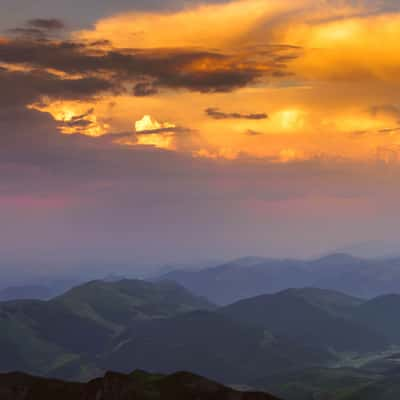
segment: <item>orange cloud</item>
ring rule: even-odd
[[[197,157],[232,159],[243,157],[265,158],[278,162],[290,162],[321,157],[363,160],[394,159],[393,151],[400,143],[400,117],[397,111],[400,56],[400,13],[382,14],[362,3],[337,2],[310,0],[303,2],[288,0],[236,0],[224,4],[204,5],[173,12],[135,12],[112,16],[98,21],[93,29],[72,33],[81,44],[103,39],[112,43],[100,50],[78,51],[78,62],[71,67],[70,74],[82,64],[80,56],[90,65],[97,54],[96,65],[102,65],[106,70],[95,74],[106,78],[123,76],[124,82],[122,90],[109,90],[93,99],[76,101],[51,101],[45,106],[41,103],[34,108],[53,114],[63,133],[83,133],[94,136],[117,132],[132,132],[132,137],[115,138],[122,145],[147,145],[192,154]],[[109,68],[115,55],[128,64],[118,65],[119,71]],[[381,105],[395,105],[387,112],[370,112]],[[46,69],[64,80],[63,71],[53,67]],[[175,134],[182,125],[193,129],[185,135]],[[252,117],[261,111],[269,117]],[[145,75],[150,70],[154,75]]]
[[[203,5],[176,12],[165,13],[149,12],[138,12],[126,13],[106,18],[97,22],[94,29],[78,32],[74,35],[79,38],[92,41],[107,38],[114,46],[124,48],[130,47],[143,48],[173,48],[190,47],[225,48],[242,44],[248,45],[249,39],[254,31],[267,20],[272,18],[290,9],[301,9],[308,1],[295,5],[289,0],[236,0],[225,4]]]
[[[175,148],[174,128],[176,128],[176,125],[168,122],[163,122],[161,123],[154,119],[149,115],[145,115],[142,119],[135,122],[135,130],[137,134],[137,145],[150,145],[159,148],[166,149],[170,150]]]
[[[283,36],[283,40],[300,45],[305,49],[303,56],[293,60],[291,67],[292,71],[309,79],[340,80],[353,80],[368,81],[374,79],[391,82],[400,83],[399,75],[400,55],[400,44],[397,39],[400,34],[400,13],[382,15],[377,15],[337,20],[330,22],[312,23],[308,25],[291,26]]]
[[[107,123],[101,121],[95,113],[93,108],[88,108],[91,106],[85,104],[71,101],[69,102],[53,102],[49,100],[40,104],[33,104],[29,106],[29,108],[48,113],[59,123],[58,127],[61,133],[66,134],[74,134],[79,133],[94,137],[101,136],[107,133],[110,127]]]
[[[149,115],[145,115],[142,119],[135,122],[135,129],[137,133],[144,132],[152,133],[150,132],[155,131],[176,128],[176,125],[172,124],[173,123],[165,122],[161,123],[155,120]]]

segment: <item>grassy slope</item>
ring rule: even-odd
[[[343,315],[343,312],[347,315],[357,302],[354,298],[328,291],[317,291],[313,289],[304,289],[302,290],[288,290],[272,295],[265,295],[243,300],[221,309],[223,314],[238,321],[259,325],[277,335],[282,335],[307,344],[328,348],[338,352],[354,351],[363,352],[383,350],[388,344],[386,339],[374,331]],[[344,306],[347,299],[348,305]]]
[[[167,317],[182,312],[198,309],[208,309],[213,307],[208,301],[194,296],[184,288],[172,282],[163,282],[155,284],[137,280],[124,280],[113,283],[94,281],[73,289],[52,301],[63,305],[73,312],[92,320],[118,334],[130,320],[145,318]]]
[[[321,364],[330,360],[330,354],[301,346],[295,343],[274,337],[262,329],[233,321],[217,313],[211,312],[194,312],[169,319],[145,321],[136,324],[125,338],[121,338],[122,344],[106,357],[103,365],[112,369],[126,372],[132,368],[138,368],[168,373],[180,370],[187,370],[228,383],[245,383],[257,376],[301,366]]]
[[[400,344],[400,320],[396,317],[400,308],[400,295],[384,295],[376,298],[364,303],[354,311],[354,318],[369,327],[376,330],[387,337],[392,343]]]
[[[23,300],[0,303],[0,371],[18,370],[45,375],[51,374],[71,378],[87,378],[99,371],[95,366],[97,357],[112,345],[113,338],[123,332],[131,321],[138,319],[171,316],[187,310],[212,307],[208,301],[192,296],[189,292],[173,283],[152,284],[140,281],[125,280],[116,283],[92,282],[73,289],[62,296],[50,301]]]

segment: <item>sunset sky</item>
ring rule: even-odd
[[[0,19],[0,255],[4,265],[30,265],[39,268],[57,268],[88,263],[164,263],[226,258],[247,255],[309,257],[358,243],[372,241],[397,242],[400,165],[400,5],[398,0],[157,0],[69,0],[2,0]]]

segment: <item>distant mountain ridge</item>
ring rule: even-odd
[[[347,254],[339,253],[326,256],[319,259],[307,261],[303,260],[280,259],[276,260],[253,257],[235,260],[215,267],[197,271],[176,270],[159,277],[158,279],[174,280],[196,294],[206,297],[216,304],[226,305],[239,300],[265,294],[270,294],[290,288],[312,287],[339,291],[359,298],[370,298],[391,293],[400,293],[400,258],[371,260],[359,258]]]

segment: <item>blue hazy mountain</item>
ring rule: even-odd
[[[213,302],[221,305],[225,305],[245,298],[252,297],[268,293],[274,293],[289,288],[312,287],[340,291],[352,296],[364,298],[370,298],[389,293],[400,293],[400,258],[370,260],[339,253],[330,255],[314,260],[297,260],[250,258],[235,260],[218,266],[197,271],[178,270],[170,272],[158,278],[176,281],[194,293],[208,298]]]

